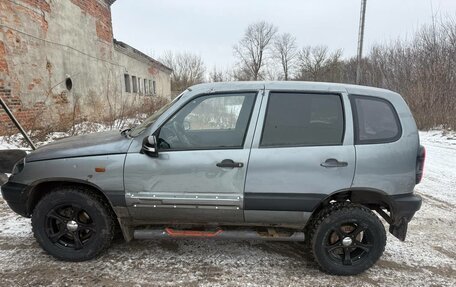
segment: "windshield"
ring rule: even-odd
[[[164,112],[182,97],[187,91],[188,90],[186,90],[178,96],[172,101],[165,105],[154,113],[143,122],[137,126],[132,128],[128,135],[132,137],[135,137],[139,135],[157,120]]]

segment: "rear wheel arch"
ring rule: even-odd
[[[394,205],[391,201],[389,196],[383,191],[375,189],[367,188],[354,188],[350,189],[340,190],[328,195],[325,199],[320,202],[312,212],[312,214],[307,224],[308,225],[312,225],[314,220],[323,209],[329,205],[334,202],[342,202],[347,201],[365,206],[370,209],[379,212],[382,217],[390,223],[392,215],[394,211]],[[380,213],[379,210],[382,210],[385,209],[389,211],[391,215],[387,215],[386,213]],[[386,214],[388,218],[384,218]]]

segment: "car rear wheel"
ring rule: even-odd
[[[330,274],[337,275],[355,275],[363,272],[376,263],[383,253],[386,243],[386,235],[384,227],[382,223],[376,215],[369,209],[363,206],[345,202],[347,203],[337,203],[321,211],[315,223],[311,235],[311,245],[313,256],[323,271]]]
[[[43,197],[39,202],[35,208],[32,215],[32,227],[35,238],[43,249],[48,253],[58,259],[68,261],[80,261],[89,260],[97,256],[109,246],[114,235],[115,226],[112,214],[102,199],[92,192],[83,188],[75,187],[64,187],[51,192]]]

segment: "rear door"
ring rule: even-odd
[[[353,144],[352,123],[351,111],[347,95],[334,93],[278,92],[271,91],[267,93],[266,100],[267,104],[262,106],[251,152],[246,183],[244,204],[246,221],[251,222],[264,221],[286,223],[302,222],[305,216],[309,214],[323,198],[336,191],[349,188],[353,180],[355,165],[355,152]]]

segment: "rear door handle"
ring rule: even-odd
[[[348,166],[348,163],[346,162],[336,160],[338,159],[331,158],[329,159],[328,159],[324,162],[320,164],[322,167],[329,168],[340,167],[344,167]]]
[[[234,162],[233,160],[229,159],[225,159],[215,165],[218,167],[225,168],[241,168],[245,165],[243,163],[239,162]]]

